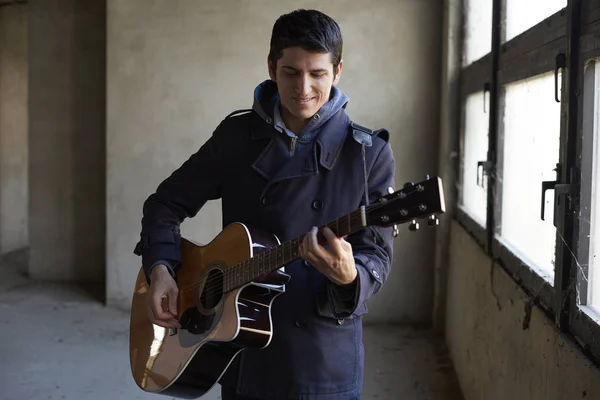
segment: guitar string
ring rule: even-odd
[[[223,286],[222,282],[220,282],[221,277],[216,277],[217,280],[216,283],[214,278],[212,281],[207,280],[207,282],[202,292],[202,293],[206,293],[208,290],[208,295],[205,295],[204,301],[208,302],[212,302],[216,298],[221,298],[224,294],[220,290]],[[227,276],[225,271],[223,279],[226,281],[226,285],[233,283],[238,276],[232,275]],[[186,292],[195,285],[191,285],[181,292]],[[257,257],[259,258],[258,262],[262,262],[268,257],[262,257],[264,259],[260,259],[261,257]],[[261,253],[257,256],[259,256],[268,252]]]
[[[272,261],[273,257],[277,263],[277,251],[273,252],[274,248],[262,252],[251,258],[223,269],[221,274],[207,279],[204,286],[203,292],[208,290],[210,294],[216,289],[223,286],[223,282],[227,285],[235,282],[239,275],[230,273],[235,269],[247,263],[243,269],[248,269],[248,274],[256,270],[250,266],[250,260],[254,260],[259,264],[263,263],[269,258],[269,265]],[[337,222],[342,218],[346,218],[350,216],[350,224],[358,221],[355,220],[361,218],[360,210],[355,210],[349,214],[325,225],[328,226]],[[302,238],[307,235],[303,235],[281,244],[282,248],[282,252],[285,258],[286,245],[290,247],[289,250],[291,251],[295,241],[300,244]],[[186,293],[193,289],[202,282],[198,281],[180,289],[180,293]],[[377,202],[365,207],[365,211],[370,212],[386,204]],[[204,298],[207,300],[222,296],[224,293],[214,293]],[[414,190],[410,192],[404,192],[408,195],[414,193]],[[274,271],[268,271],[265,275]]]
[[[273,261],[277,263],[278,253],[274,248],[272,248],[259,253],[255,256],[240,263],[235,264],[222,269],[222,274],[207,279],[204,286],[204,291],[209,290],[213,290],[221,285],[221,281],[225,281],[229,283],[235,280],[237,276],[231,273],[234,269],[244,265],[243,269],[248,269],[248,274],[249,274],[257,270],[251,266],[252,259],[258,264],[264,263],[266,259],[270,259],[269,264]],[[282,248],[281,253],[285,257],[285,253],[293,250],[293,246],[298,245],[307,234],[305,234],[281,244]],[[362,218],[361,217],[360,210],[355,211],[341,218],[346,218],[350,216],[349,224],[352,225]],[[179,290],[180,293],[185,293],[195,288],[202,281],[191,284]],[[326,226],[335,223],[335,220],[325,225]],[[264,275],[274,271],[267,271]],[[266,255],[271,254],[270,257]]]
[[[269,266],[273,261],[277,264],[278,252],[273,248],[272,248],[263,252],[259,253],[255,256],[240,263],[224,268],[221,275],[210,278],[207,279],[204,287],[204,291],[209,290],[213,290],[221,285],[221,280],[226,281],[229,283],[235,282],[238,274],[230,274],[235,268],[245,264],[249,274],[257,270],[251,266],[250,260],[254,260],[258,264],[264,263],[268,259]],[[293,250],[293,246],[299,244],[306,235],[302,235],[298,237],[283,243],[281,253],[285,258],[285,253]],[[180,289],[180,293],[184,293],[192,289],[195,289],[195,286],[202,282],[197,282]],[[349,223],[350,224],[356,223],[360,218],[360,214],[353,215],[356,211],[350,214],[351,217]],[[268,270],[264,275],[274,271]],[[333,221],[325,226],[335,223]],[[347,218],[348,216],[341,218]],[[286,245],[288,248],[286,251]]]
[[[223,286],[222,281],[227,285],[234,282],[237,276],[230,273],[235,268],[245,264],[249,264],[249,259],[241,263],[235,264],[224,269],[223,270],[223,274],[207,279],[203,291],[204,292],[208,290],[211,294],[214,290]],[[256,260],[259,264],[263,262],[268,258],[266,255],[272,252],[273,249],[269,249],[256,255]],[[361,218],[360,210],[356,210],[343,218],[350,216],[350,224]],[[181,294],[186,293],[195,288],[201,281],[189,285],[179,290]],[[386,204],[387,203],[375,203],[365,208],[366,212],[370,212]],[[209,295],[204,298],[208,300],[223,296],[223,293],[218,292]],[[290,245],[300,237],[283,243],[283,252],[285,252],[285,246],[286,244]],[[335,222],[334,220],[325,226],[327,226]],[[414,192],[405,192],[408,194],[412,194]],[[249,272],[254,270],[251,266]],[[277,255],[276,250],[274,255]]]
[[[246,259],[244,262],[232,265],[223,270],[224,274],[207,279],[207,280],[204,286],[203,292],[207,291],[211,292],[223,286],[222,281],[227,285],[234,282],[237,276],[230,273],[234,268],[249,262]],[[256,260],[259,264],[263,262],[268,258],[266,255],[272,253],[272,249],[260,253],[256,255]],[[387,203],[375,203],[366,207],[366,211],[370,212],[386,204]],[[352,221],[356,222],[355,218],[361,218],[360,210],[356,210],[348,215],[352,218],[350,218],[350,225]],[[180,289],[180,293],[185,293],[194,288],[202,281],[189,285],[184,288]],[[207,300],[222,296],[224,293],[217,292],[204,298]],[[297,238],[290,241],[283,243],[283,250],[285,253],[285,244],[292,244]],[[407,194],[411,194],[414,192],[407,192]],[[334,220],[326,226],[335,222]],[[276,251],[274,255],[278,255]]]

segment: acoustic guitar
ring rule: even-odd
[[[290,276],[285,273],[285,265],[299,258],[299,246],[305,235],[281,243],[275,235],[259,231],[240,223],[235,223],[228,226],[207,245],[199,245],[182,237],[182,265],[177,274],[178,297],[177,302],[178,318],[182,327],[178,329],[168,329],[152,324],[147,317],[147,294],[149,289],[143,269],[139,271],[133,295],[130,322],[130,364],[133,377],[139,387],[147,392],[182,398],[199,398],[212,389],[237,355],[247,347],[262,348],[269,346],[273,333],[270,308],[274,300],[283,293]],[[422,182],[406,184],[401,190],[393,191],[368,206],[364,206],[327,224],[339,238],[371,226],[394,227],[394,238],[398,233],[397,224],[410,223],[410,231],[418,230],[418,220],[427,218],[430,226],[440,224],[437,215],[446,211],[441,178],[436,177],[428,178]]]

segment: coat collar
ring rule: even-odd
[[[318,148],[318,153],[314,156],[318,158],[319,164],[328,170],[332,169],[340,153],[348,134],[348,129],[351,122],[344,109],[340,109],[337,113],[333,115],[322,128],[315,140]],[[272,127],[272,121],[257,118],[252,130],[251,136],[253,140],[275,139],[275,135],[281,134]],[[278,147],[271,144],[267,146],[255,162],[255,167],[259,165],[265,158],[270,151],[275,151]]]

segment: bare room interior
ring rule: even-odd
[[[391,271],[380,292],[368,301],[368,312],[362,317],[365,366],[361,399],[394,400],[543,400],[600,399],[600,263],[600,166],[600,0],[285,0],[0,0],[0,371],[0,399],[177,399],[141,389],[131,375],[130,353],[132,301],[141,260],[133,251],[140,236],[143,203],[159,184],[206,142],[220,122],[233,111],[252,107],[254,87],[268,78],[267,59],[272,25],[279,15],[301,8],[321,10],[336,20],[344,36],[343,71],[338,87],[350,98],[346,111],[360,126],[387,130],[395,161],[395,190],[433,177],[441,181],[443,206],[436,224],[427,220],[398,222]],[[195,217],[181,224],[181,235],[198,243],[208,243],[223,230],[221,200],[210,200]],[[201,399],[221,399],[218,384]]]

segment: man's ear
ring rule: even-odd
[[[341,75],[341,74],[343,67],[343,61],[342,59],[337,67],[338,68],[334,68],[334,74],[335,72],[334,78],[333,85],[337,85],[339,82]]]
[[[268,70],[271,81],[272,80],[276,82],[276,64],[273,64],[271,60],[269,58],[268,61]]]

